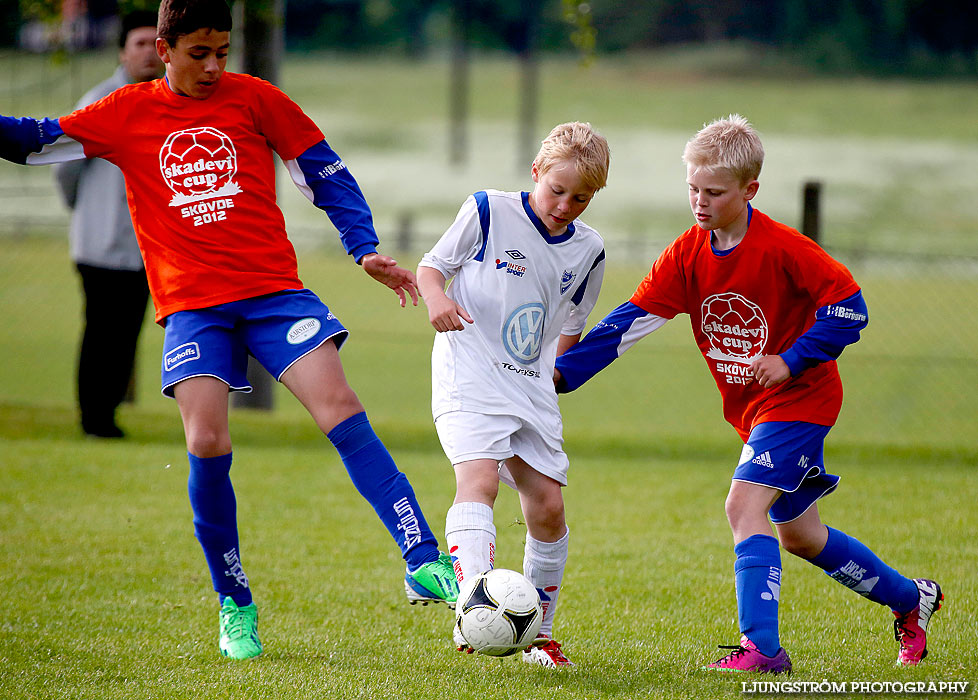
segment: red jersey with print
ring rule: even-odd
[[[283,92],[265,81],[244,74],[224,73],[214,94],[204,101],[175,94],[163,80],[128,85],[92,105],[58,120],[66,135],[82,144],[87,157],[101,157],[117,165],[125,175],[129,203],[159,321],[179,310],[197,309],[289,289],[302,289],[294,250],[286,234],[284,218],[277,205],[273,151],[288,162],[325,138],[319,128]]]
[[[757,356],[784,353],[815,321],[816,309],[856,294],[860,289],[845,266],[833,259],[812,240],[754,209],[743,241],[725,256],[712,251],[710,232],[695,226],[684,233],[660,255],[630,301],[649,313],[668,318],[684,313],[689,314],[694,337],[715,379],[722,398],[724,416],[745,441],[754,425],[770,421],[798,421],[833,426],[842,406],[842,386],[835,360],[821,363],[768,390],[753,382],[750,365]]]

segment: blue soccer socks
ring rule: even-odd
[[[206,459],[188,453],[190,467],[188,481],[188,492],[192,509],[195,534],[203,549],[214,587],[221,599],[230,596],[239,608],[249,605],[253,602],[248,580],[241,565],[236,520],[236,500],[229,474],[232,460],[232,453]]]
[[[918,605],[919,594],[916,584],[911,580],[890,567],[861,542],[842,532],[827,526],[828,540],[821,553],[811,559],[811,563],[824,570],[829,576],[850,589],[871,600],[901,613],[910,611]]]
[[[757,534],[735,545],[735,575],[740,629],[764,656],[775,656],[781,648],[778,625],[778,609],[781,579],[781,558],[778,540],[774,536]]]
[[[410,570],[414,571],[424,564],[438,559],[437,540],[425,520],[412,488],[406,476],[400,472],[386,448],[374,432],[365,413],[361,412],[346,419],[330,430],[327,436],[337,450],[356,489],[372,506],[398,545]]]

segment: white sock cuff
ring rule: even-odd
[[[476,502],[461,502],[453,505],[448,511],[446,518],[446,535],[466,530],[483,530],[495,537],[496,531],[493,521],[493,509],[488,505]]]
[[[567,560],[569,547],[569,527],[564,535],[555,542],[544,542],[534,539],[527,533],[526,537],[525,554],[533,558],[541,568],[553,570],[563,566]]]

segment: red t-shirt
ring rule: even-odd
[[[764,389],[751,379],[750,362],[758,356],[785,352],[814,322],[816,309],[854,295],[860,290],[847,269],[822,250],[815,242],[754,209],[745,238],[728,255],[717,255],[711,248],[711,233],[694,225],[662,252],[630,301],[650,313],[670,319],[681,313],[689,314],[694,337],[716,381],[722,397],[724,416],[745,441],[753,425],[769,421],[800,421],[829,426],[834,424],[842,405],[842,385],[834,360],[808,369],[776,387]]]
[[[97,102],[58,120],[66,135],[82,144],[87,157],[101,157],[117,165],[125,175],[128,201],[156,310],[157,322],[176,311],[201,308],[303,286],[298,277],[295,252],[286,234],[284,218],[276,203],[273,150],[284,160],[292,160],[323,139],[322,131],[285,94],[271,84],[248,75],[225,73],[211,98],[200,100],[175,94],[163,80],[128,85]]]

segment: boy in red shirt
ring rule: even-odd
[[[372,429],[356,394],[345,380],[338,352],[348,333],[326,306],[298,278],[295,254],[276,203],[273,150],[282,158],[298,188],[330,216],[346,249],[370,276],[396,291],[403,307],[408,293],[417,305],[415,276],[376,251],[377,239],[368,205],[346,165],[327,144],[320,130],[280,89],[250,76],[225,72],[232,18],[225,0],[164,0],[159,9],[157,52],[166,66],[165,79],[125,86],[100,101],[58,120],[0,118],[0,156],[19,163],[45,164],[85,157],[105,157],[125,174],[128,201],[156,310],[156,320],[166,328],[161,372],[163,393],[176,399],[184,423],[190,466],[188,486],[195,528],[221,602],[219,647],[224,655],[240,659],[259,655],[262,649],[257,633],[257,611],[239,554],[235,498],[229,475],[232,455],[228,419],[228,391],[250,391],[246,377],[247,357],[253,355],[300,400],[338,451],[358,491],[369,501],[399,546],[406,561],[405,589],[410,602],[455,602],[457,585],[449,556],[440,553],[410,485]]]
[[[691,208],[697,223],[663,251],[631,299],[596,325],[581,342],[557,359],[555,377],[559,391],[574,391],[640,339],[680,313],[689,314],[694,337],[720,389],[725,417],[745,442],[725,505],[735,544],[735,570],[741,641],[730,654],[704,668],[719,671],[791,672],[791,661],[779,642],[778,621],[781,569],[779,542],[789,552],[807,560],[850,589],[893,610],[901,665],[916,665],[926,654],[926,626],[944,598],[936,582],[903,577],[856,539],[821,523],[816,501],[836,488],[840,478],[824,471],[822,445],[842,406],[842,387],[835,360],[847,345],[856,341],[869,320],[861,292],[848,270],[807,238],[752,208],[764,155],[759,136],[743,117],[732,115],[709,124],[688,142],[684,151]]]

